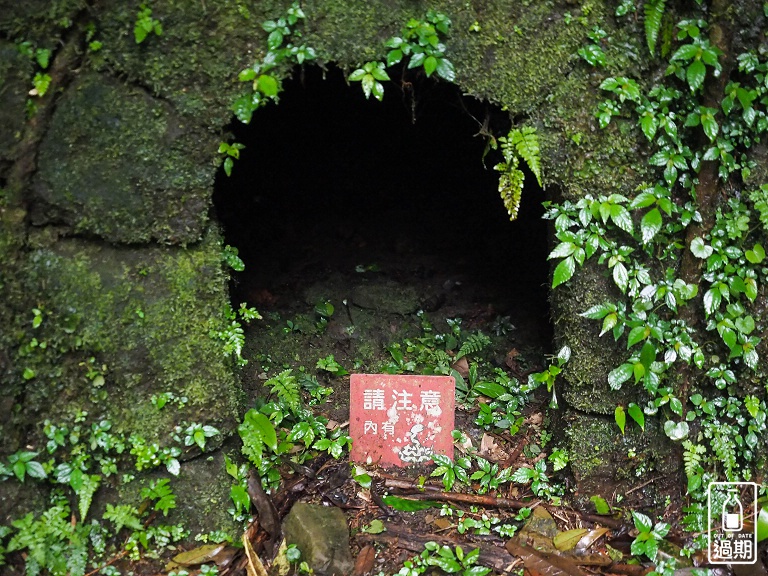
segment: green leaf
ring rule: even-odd
[[[613,311],[615,311],[615,305],[608,303],[604,303],[593,306],[586,311],[579,314],[580,316],[591,319],[596,320],[604,318],[608,314]]]
[[[371,69],[371,74],[373,78],[379,81],[386,81],[391,80],[384,68],[384,64],[379,62],[376,66]]]
[[[627,349],[631,348],[634,345],[646,338],[646,326],[639,326],[632,329],[629,334],[627,344]]]
[[[702,259],[706,259],[713,254],[713,248],[709,245],[706,244],[702,237],[697,237],[693,239],[690,245],[690,249],[693,255],[697,258]]]
[[[171,458],[165,462],[166,468],[169,473],[175,476],[178,476],[180,469],[180,465],[179,461],[175,458]]]
[[[695,44],[684,44],[676,51],[670,59],[672,61],[682,60],[683,61],[688,61],[694,58],[698,55],[699,51],[699,46]]]
[[[530,126],[525,126],[520,129],[514,129],[509,134],[510,143],[514,146],[519,157],[523,158],[537,179],[539,186],[543,186],[541,178],[540,161],[540,150],[537,132],[535,128]]]
[[[706,314],[709,315],[713,314],[719,307],[721,302],[721,291],[711,288],[704,294],[703,300]]]
[[[654,115],[650,112],[645,114],[640,118],[640,122],[641,128],[644,134],[649,141],[652,141],[655,135],[658,128],[658,121]]]
[[[620,389],[623,383],[630,379],[634,372],[634,365],[630,363],[624,363],[610,372],[608,376],[608,382],[611,389],[616,390]]]
[[[603,515],[610,514],[610,507],[606,500],[602,497],[598,495],[594,495],[590,497],[590,501],[594,504],[597,514]]]
[[[623,436],[625,432],[626,416],[623,406],[620,405],[616,407],[614,415],[615,421],[621,432]]]
[[[494,399],[508,392],[507,389],[503,386],[497,383],[484,381],[478,383],[473,387],[473,391],[489,398]]]
[[[651,364],[655,361],[657,353],[656,347],[651,340],[647,340],[642,348],[640,358],[641,365],[642,365],[647,369],[645,370],[650,370]]]
[[[644,432],[644,426],[645,422],[643,410],[635,403],[630,403],[628,407],[628,414],[641,428]]]
[[[81,523],[85,520],[91,504],[93,496],[97,490],[100,484],[101,476],[97,475],[88,475],[84,475],[81,489],[77,491],[78,501],[78,507]]]
[[[436,70],[437,66],[437,59],[433,56],[428,56],[425,60],[423,64],[424,70],[428,78]]]
[[[561,242],[551,251],[547,258],[549,259],[558,258],[565,258],[569,256],[575,252],[579,247],[571,242]]]
[[[552,287],[553,289],[571,279],[574,274],[576,266],[575,260],[573,256],[569,256],[560,262],[555,269],[553,277]]]
[[[389,51],[387,55],[387,59],[386,64],[388,68],[398,63],[402,60],[403,56],[403,51],[400,49],[394,49]]]
[[[689,426],[687,422],[683,421],[676,423],[673,421],[669,420],[664,423],[664,430],[667,436],[674,441],[681,440],[687,437],[689,432]]]
[[[18,460],[13,464],[12,469],[14,473],[20,482],[24,483],[25,478],[26,474],[26,463],[20,460]]]
[[[618,316],[615,312],[607,315],[604,319],[599,337],[606,333],[612,329],[617,325],[618,321]]]
[[[268,37],[267,44],[269,49],[274,50],[280,47],[283,41],[284,36],[282,32],[278,29],[273,29],[270,33]]]
[[[753,264],[757,264],[761,263],[764,259],[766,255],[765,251],[761,244],[758,243],[754,245],[753,250],[748,250],[745,252],[745,256],[748,261]]]
[[[42,465],[38,462],[34,461],[31,461],[26,464],[26,471],[29,476],[36,479],[46,479],[47,475]]]
[[[382,533],[387,530],[382,521],[378,519],[373,519],[368,526],[362,528],[360,532],[371,534],[377,534]]]
[[[631,511],[635,527],[641,533],[649,533],[652,529],[653,523],[649,517],[641,513],[635,511]]]
[[[745,335],[748,335],[755,330],[756,325],[754,319],[751,315],[747,315],[749,316],[739,317],[735,319],[734,323],[737,329],[740,332]]]
[[[750,345],[744,345],[743,358],[746,365],[753,370],[757,370],[759,360],[759,356],[756,350]]]
[[[251,506],[251,501],[246,489],[237,483],[231,487],[230,496],[238,511],[248,513]]]
[[[253,430],[257,432],[264,443],[274,451],[277,451],[277,437],[275,428],[269,419],[263,414],[254,409],[250,409],[246,414],[244,423],[249,424]]]
[[[705,114],[701,116],[701,122],[705,133],[710,141],[714,141],[718,133],[719,129],[718,123],[711,114]]]
[[[429,500],[418,500],[403,498],[396,496],[391,495],[383,497],[383,501],[389,506],[400,511],[410,512],[428,509],[431,508],[441,508],[442,504],[438,502]]]
[[[263,94],[268,97],[273,97],[277,96],[279,88],[277,80],[271,75],[264,74],[259,76],[257,80],[257,89]]]
[[[621,229],[629,234],[633,234],[633,224],[631,216],[628,210],[623,206],[615,204],[611,206],[610,212],[610,216],[613,222]]]
[[[757,524],[757,541],[760,542],[768,538],[768,508],[762,507],[758,515]]]
[[[454,65],[446,58],[440,58],[437,62],[437,72],[438,76],[449,82],[455,82],[456,76]]]
[[[699,60],[694,60],[688,67],[686,71],[686,79],[692,91],[698,90],[703,84],[706,74],[706,68],[703,62]]]
[[[626,268],[622,262],[618,262],[613,268],[613,278],[616,285],[620,288],[622,292],[626,292],[627,287],[629,279],[628,272]]]
[[[650,242],[660,230],[662,226],[662,218],[658,208],[654,208],[644,215],[641,221],[641,229],[642,241],[645,245]]]

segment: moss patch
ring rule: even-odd
[[[20,54],[16,46],[11,42],[0,41],[0,96],[0,150],[0,182],[5,177],[12,161],[16,158],[16,146],[21,139],[25,118],[25,104],[32,76],[32,67],[29,61]]]
[[[55,421],[69,418],[77,409],[87,409],[93,416],[111,419],[115,432],[138,432],[150,439],[167,439],[174,425],[183,420],[212,423],[225,432],[232,431],[237,420],[240,396],[219,343],[208,336],[209,329],[220,328],[227,290],[220,260],[220,239],[216,233],[209,233],[203,243],[193,249],[167,248],[122,249],[75,240],[62,240],[31,251],[26,266],[26,292],[46,318],[37,330],[24,320],[18,332],[19,349],[16,361],[16,379],[20,382],[24,369],[34,370],[35,376],[24,388],[23,413],[43,416]],[[149,400],[150,394],[166,391],[190,398],[182,412],[170,410],[157,411]],[[95,388],[87,372],[92,367],[105,377],[103,386]],[[47,347],[28,345],[32,338]],[[25,320],[31,321],[31,309]]]
[[[674,490],[678,479],[674,473],[676,457],[671,443],[665,436],[660,426],[648,421],[644,432],[632,424],[628,424],[626,434],[622,435],[612,418],[589,415],[570,410],[562,416],[570,458],[571,469],[577,481],[582,496],[597,494],[602,496],[612,503],[618,503],[614,499],[617,494],[624,496],[629,488],[661,474],[665,475],[642,493],[624,501],[624,505],[631,505],[632,498],[638,499],[646,504],[650,501],[663,502],[662,495],[671,489]]]
[[[215,167],[208,161],[215,151],[216,141],[175,114],[169,105],[151,97],[141,90],[128,87],[105,76],[89,73],[72,85],[60,102],[39,153],[39,171],[33,183],[34,195],[32,215],[34,224],[65,223],[75,232],[99,237],[114,242],[138,243],[154,239],[169,243],[187,243],[199,240],[206,224]]]

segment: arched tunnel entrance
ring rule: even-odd
[[[331,354],[347,370],[379,371],[390,357],[386,347],[422,330],[424,319],[434,326],[434,333],[451,331],[444,319],[462,318],[461,328],[467,333],[478,330],[507,340],[502,349],[550,351],[551,335],[547,297],[547,238],[541,203],[544,197],[533,176],[527,175],[518,221],[510,222],[497,191],[498,175],[492,168],[501,155],[492,151],[482,162],[487,140],[477,134],[487,118],[499,136],[509,130],[509,116],[497,108],[461,95],[456,86],[427,80],[416,92],[415,103],[394,86],[387,86],[383,102],[365,99],[358,84],[348,86],[341,71],[333,66],[326,72],[311,66],[286,81],[279,105],[258,110],[250,125],[233,125],[234,140],[246,145],[230,176],[219,173],[214,198],[216,215],[223,227],[226,243],[238,248],[247,269],[236,275],[231,286],[233,307],[246,300],[265,316],[249,328],[245,355],[250,361],[245,374],[246,388],[281,369],[303,365],[314,369],[317,360]],[[333,315],[323,308],[325,301],[334,305]]]

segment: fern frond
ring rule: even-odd
[[[649,50],[652,55],[654,54],[657,41],[665,9],[666,0],[647,0],[644,5],[644,23],[646,38]]]
[[[524,173],[515,167],[509,167],[504,163],[505,170],[501,172],[499,179],[499,193],[511,220],[517,219],[522,194],[524,178]],[[516,167],[518,162],[514,159]]]
[[[754,204],[755,209],[758,211],[760,221],[764,230],[768,233],[768,185],[762,185],[760,188],[750,192],[749,197]]]
[[[736,448],[733,441],[729,435],[731,427],[725,426],[725,430],[719,428],[715,429],[711,443],[714,452],[717,458],[724,468],[726,478],[730,481],[734,481],[736,476],[732,473],[736,465]]]
[[[509,139],[512,145],[514,145],[517,155],[525,161],[530,169],[536,177],[540,187],[542,186],[540,167],[540,151],[538,138],[536,127],[525,126],[520,129],[515,129],[510,132]]]
[[[691,477],[700,473],[702,457],[705,454],[706,450],[705,446],[694,444],[689,440],[684,440],[683,445],[685,450],[683,455],[684,463],[684,469],[687,477]]]
[[[461,346],[457,354],[456,359],[458,359],[469,354],[476,354],[491,343],[491,339],[481,332],[469,336]]]
[[[282,372],[276,376],[266,381],[266,385],[271,386],[271,393],[276,394],[280,400],[286,404],[293,413],[297,412],[301,406],[300,385],[292,374],[292,368]]]
[[[82,483],[76,491],[78,498],[78,507],[81,519],[81,522],[84,522],[91,504],[93,496],[97,490],[100,484],[101,476],[97,475],[93,475],[83,474],[82,479]]]

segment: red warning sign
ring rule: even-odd
[[[455,392],[455,382],[452,376],[423,376],[376,374],[352,374],[350,382],[350,434],[353,440],[350,457],[354,462],[403,466],[430,461],[433,452],[453,458],[453,442],[451,434],[454,428]]]

